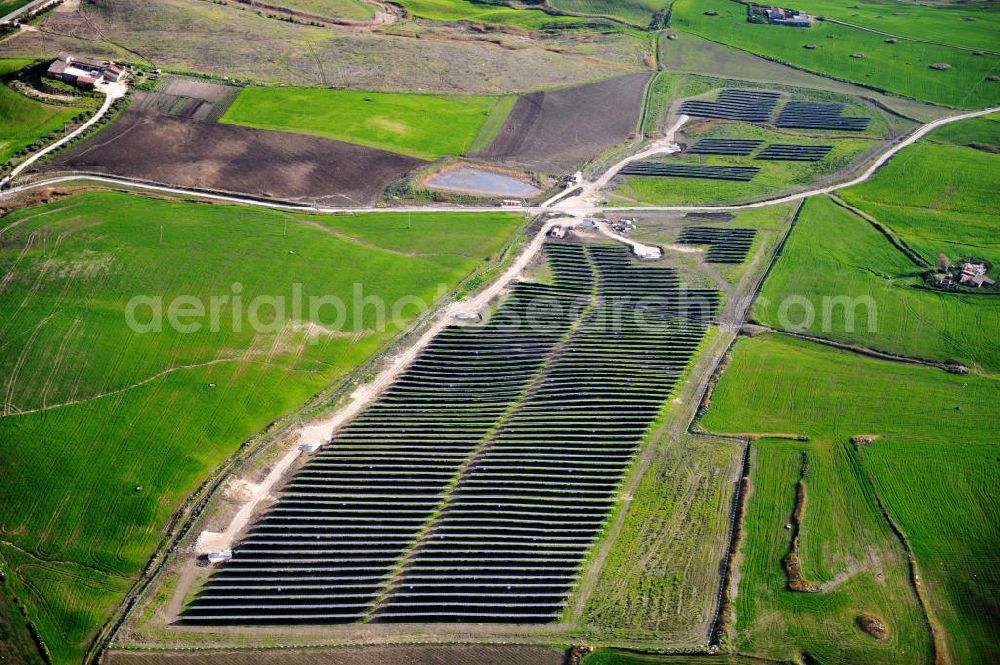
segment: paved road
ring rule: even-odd
[[[0,24],[11,22],[23,14],[42,6],[53,2],[53,0],[34,0],[20,8],[15,10],[0,18]]]
[[[725,206],[639,206],[601,207],[585,202],[575,206],[571,202],[581,199],[578,195],[562,203],[549,201],[542,205],[513,210],[536,214],[547,212],[557,212],[572,216],[584,216],[602,212],[631,212],[652,211],[675,212],[725,212],[779,205],[857,185],[871,178],[880,168],[897,154],[939,127],[952,123],[1000,112],[1000,106],[982,110],[957,114],[927,123],[888,149],[859,176],[848,181],[787,196],[750,203]],[[31,190],[68,182],[83,180],[183,196],[195,196],[202,199],[283,210],[327,214],[387,212],[498,212],[496,206],[416,206],[391,208],[379,207],[331,207],[299,205],[269,201],[236,195],[226,195],[167,185],[152,184],[121,177],[103,176],[69,175],[51,178],[5,190],[0,195],[0,200]],[[638,159],[637,154],[613,166],[596,180],[584,183],[585,192],[593,190],[593,185],[598,182],[607,183],[624,163]],[[665,146],[656,152],[665,152]],[[646,150],[638,155],[646,155]],[[32,161],[41,155],[33,156]]]
[[[102,84],[98,89],[106,94],[104,102],[98,111],[87,121],[74,131],[58,141],[44,148],[30,157],[15,168],[4,182],[12,181],[23,171],[45,155],[57,149],[88,130],[106,114],[115,100],[123,96],[127,91],[127,87],[123,84]]]

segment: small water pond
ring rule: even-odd
[[[470,167],[461,167],[453,170],[437,174],[427,180],[424,184],[430,188],[456,191],[485,196],[497,196],[523,198],[529,198],[540,193],[539,189],[528,183],[513,177]]]

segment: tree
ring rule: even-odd
[[[951,267],[951,262],[949,258],[943,253],[939,253],[937,267],[940,272],[947,272]]]

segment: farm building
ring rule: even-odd
[[[813,19],[807,14],[795,10],[771,6],[753,5],[752,3],[749,7],[749,18],[751,22],[765,22],[777,25],[783,25],[795,27],[811,27]]]
[[[97,64],[78,59],[71,55],[63,53],[50,65],[47,71],[48,76],[71,84],[84,89],[90,89],[103,82],[120,83],[125,77],[125,71],[123,67],[112,62]]]
[[[961,274],[959,280],[961,284],[978,288],[984,285],[991,286],[996,282],[986,276],[987,268],[985,264],[967,262],[962,264],[961,269]]]
[[[795,27],[811,27],[812,23],[812,18],[808,15],[794,10],[772,7],[768,9],[768,17],[770,24],[787,25]]]

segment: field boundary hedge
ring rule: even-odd
[[[919,268],[926,269],[931,268],[931,264],[912,248],[901,238],[896,237],[893,233],[870,214],[848,203],[834,193],[827,196],[836,204],[869,224],[885,237],[889,242]]]

